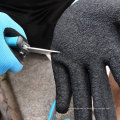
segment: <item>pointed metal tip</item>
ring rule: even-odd
[[[51,50],[39,48],[29,47],[26,48],[30,51],[28,52],[31,52],[41,54],[45,54],[56,53],[60,53],[60,51]]]

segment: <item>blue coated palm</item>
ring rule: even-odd
[[[0,75],[1,75],[8,71],[13,72],[18,72],[22,69],[23,65],[20,63],[11,50],[7,44],[5,40],[4,33],[4,32],[6,28],[10,28],[13,29],[19,33],[24,37],[26,38],[26,36],[23,29],[13,20],[6,14],[2,12],[0,12],[0,19],[1,17],[0,22]]]

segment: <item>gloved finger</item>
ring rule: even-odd
[[[6,28],[7,29],[13,29],[21,35],[26,38],[26,36],[23,29],[13,20],[12,21],[12,17],[11,19],[7,14],[0,12],[0,19],[1,17],[0,23],[1,27],[0,25],[0,41],[1,45],[0,50],[1,51],[0,54],[0,71],[1,75],[7,71],[9,70],[10,71],[17,72],[21,70],[22,69],[22,65],[19,61],[15,56],[6,43],[4,33]]]
[[[116,116],[114,104],[111,90],[108,78],[105,67],[105,64],[101,63],[97,63],[99,62],[95,63],[91,65],[90,65],[89,69],[90,73],[88,74],[90,74],[91,86],[93,99],[94,109],[96,120],[116,120]]]
[[[7,72],[8,69],[10,65],[2,64],[0,66],[0,75],[1,75]],[[7,63],[6,59],[5,61],[4,59],[4,63]],[[1,64],[1,59],[0,62]]]
[[[109,61],[109,66],[112,73],[116,81],[120,88],[120,54],[119,56],[120,52],[119,54],[114,54],[113,58],[112,56],[111,59]]]
[[[56,110],[61,113],[64,113],[68,111],[66,110],[68,110],[71,98],[71,94],[70,79],[69,74],[67,69],[65,65],[62,65],[64,64],[57,61],[53,60],[52,59],[52,64],[54,75],[55,80],[56,84]]]
[[[0,12],[0,18],[2,18],[2,20],[0,22],[2,26],[1,31],[2,29],[1,33],[4,33],[4,31],[7,27],[7,30],[9,28],[14,29],[14,30],[25,38],[27,38],[24,31],[21,26],[16,23],[13,19],[9,17],[6,13]],[[5,23],[5,21],[6,21],[6,22]]]
[[[2,57],[4,58],[2,59],[0,59],[0,64],[1,62],[0,69],[0,75],[1,75],[7,72],[8,70],[12,72],[18,72],[22,69],[23,65],[16,59],[14,59],[14,57],[10,55],[9,57],[8,55],[8,59],[5,59],[3,55]],[[0,55],[1,57],[1,53]],[[4,52],[4,54],[5,54],[5,53]]]
[[[74,65],[71,68],[71,81],[73,96],[74,108],[74,112],[75,120],[92,120],[92,109],[91,94],[90,82],[88,77],[88,73],[86,69],[83,67],[81,67]]]
[[[20,71],[23,67],[23,65],[17,60],[13,62],[15,63],[10,67],[8,71],[13,72],[15,73]]]
[[[1,72],[0,76],[1,75],[10,69],[10,71],[12,71],[17,72],[21,70],[22,66],[18,59],[17,59],[13,53],[9,48],[8,45],[4,42],[0,42],[2,43],[2,47],[1,45],[0,50],[3,52],[0,52],[0,59],[1,57],[0,62],[0,74]],[[11,66],[12,67],[14,66],[16,67],[13,67],[17,69],[12,70]]]

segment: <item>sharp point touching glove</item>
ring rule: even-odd
[[[56,85],[56,107],[57,111],[63,113],[68,111],[71,95],[73,95],[74,109],[75,116],[75,120],[92,120],[91,113],[91,96],[93,97],[93,101],[95,116],[96,120],[116,120],[116,116],[115,107],[108,78],[106,71],[106,65],[109,66],[115,79],[120,87],[120,34],[118,30],[120,23],[120,1],[114,0],[80,0],[71,6],[63,13],[56,26],[54,33],[54,37],[52,43],[51,49],[56,50],[62,52],[59,54],[52,54],[52,61],[53,69]]]
[[[0,12],[0,75],[1,75],[8,71],[15,72],[19,72],[22,68],[23,66],[15,56],[11,50],[6,42],[5,37],[5,33],[7,33],[9,35],[14,33],[14,36],[16,33],[16,37],[18,35],[24,36],[22,37],[26,38],[26,36],[23,29],[13,20],[9,17],[6,13]]]

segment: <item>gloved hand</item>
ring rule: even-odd
[[[15,56],[11,50],[6,42],[5,38],[5,34],[10,36],[13,35],[15,36],[20,35],[25,38],[26,38],[26,36],[23,29],[13,20],[6,14],[1,12],[0,13],[0,75],[4,74],[6,71],[17,72],[21,70],[23,66]]]
[[[93,96],[93,101],[94,109],[96,120],[116,120],[115,108],[111,91],[108,78],[106,71],[106,66],[107,64],[110,68],[118,85],[120,86],[120,34],[118,30],[120,23],[120,1],[112,0],[80,0],[70,7],[63,13],[56,26],[54,34],[54,40],[53,38],[51,49],[56,50],[62,52],[59,54],[52,54],[52,61],[53,69],[56,85],[56,107],[57,111],[62,113],[67,112],[72,94],[73,96],[74,107],[75,115],[75,120],[92,120],[91,99]]]

